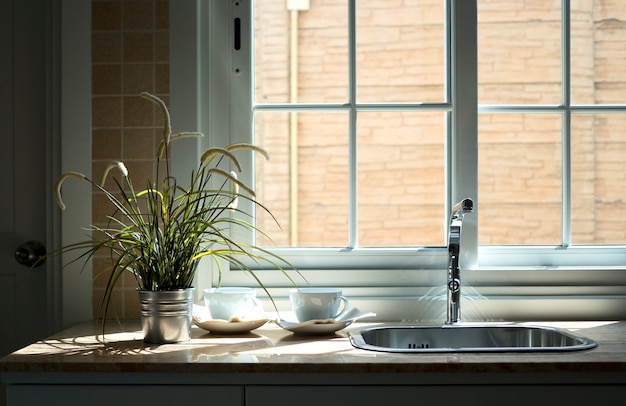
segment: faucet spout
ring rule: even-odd
[[[448,250],[449,256],[447,286],[447,317],[446,324],[452,324],[460,321],[461,282],[459,260],[460,252],[462,223],[464,214],[472,212],[474,205],[472,199],[466,198],[455,205],[452,210],[448,238]]]

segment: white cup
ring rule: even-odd
[[[341,289],[335,288],[300,288],[298,289],[290,289],[289,294],[292,308],[299,322],[304,322],[310,320],[323,320],[337,318],[348,310],[349,302],[347,298],[343,296]],[[339,310],[343,302],[343,308]]]
[[[216,288],[204,289],[204,296],[205,304],[210,314],[212,319],[229,320],[234,317],[241,319],[249,319],[254,316],[259,316],[263,314],[263,309],[262,304],[256,297],[256,291],[254,288],[238,287],[222,287]]]

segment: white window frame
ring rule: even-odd
[[[571,106],[567,89],[564,94],[565,106],[478,106],[473,100],[477,99],[477,74],[476,67],[477,21],[476,0],[445,0],[450,12],[448,33],[451,43],[447,59],[450,66],[449,106],[433,104],[434,109],[450,109],[450,133],[446,141],[449,160],[446,211],[460,198],[471,197],[476,201],[475,213],[465,216],[461,258],[464,295],[473,299],[467,302],[472,318],[517,320],[622,318],[626,313],[626,249],[622,246],[571,246],[569,239],[569,216],[565,222],[563,246],[477,246],[477,214],[480,209],[478,194],[477,121],[479,113],[533,111],[538,107],[563,114],[566,132],[569,115],[577,109],[614,112],[618,107]],[[210,145],[224,145],[236,141],[250,141],[252,126],[252,50],[231,53],[232,20],[236,16],[242,19],[242,38],[250,38],[252,18],[248,0],[230,2],[215,0],[188,0],[171,4],[171,90],[170,101],[174,125],[187,129],[195,127],[209,135],[202,140],[177,143],[174,152],[175,171],[188,174],[190,160],[175,157],[197,156]],[[443,298],[448,251],[444,248],[411,247],[382,249],[276,249],[277,253],[297,265],[311,284],[341,286],[356,307],[376,311],[381,319],[416,319],[422,316],[413,305]],[[262,279],[280,305],[285,303],[287,289],[292,287],[280,273],[261,269]],[[254,281],[240,271],[230,271],[225,274],[223,283],[233,285],[254,285]],[[564,184],[569,180],[569,140],[564,136]],[[569,61],[569,41],[565,40],[563,54],[565,77]],[[569,215],[569,186],[564,188],[564,218]],[[351,98],[350,111],[368,108]],[[215,276],[199,281],[200,288],[215,282]],[[253,185],[253,173],[246,172],[241,179]],[[436,310],[429,315],[436,319],[444,316]],[[564,13],[568,12],[569,0],[563,0]],[[353,14],[356,0],[348,0]],[[563,27],[565,39],[569,28],[567,22]],[[414,304],[410,306],[398,306],[398,302]],[[277,105],[259,108],[281,109]]]

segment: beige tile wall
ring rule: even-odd
[[[103,169],[112,160],[122,160],[127,166],[136,187],[144,186],[148,179],[154,179],[154,157],[160,134],[161,118],[153,104],[138,96],[143,90],[160,96],[167,104],[169,93],[169,2],[165,0],[92,0],[92,169],[94,179],[98,181],[102,175]],[[115,300],[115,309],[108,317],[118,316],[123,319],[135,319],[139,317],[136,284],[131,277],[119,282]],[[97,317],[110,268],[110,261],[104,254],[94,259],[94,282],[93,291],[94,317]],[[112,212],[103,193],[93,192],[93,223],[101,225]],[[108,180],[107,185],[114,185]]]

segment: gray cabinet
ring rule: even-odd
[[[445,378],[455,382],[445,383],[419,382],[411,383],[406,381],[373,383],[367,376],[362,376],[362,384],[358,375],[354,375],[345,380],[337,379],[332,384],[317,382],[313,376],[308,384],[297,378],[298,374],[277,376],[256,373],[253,378],[229,379],[228,374],[210,377],[195,375],[184,377],[174,384],[166,382],[167,377],[141,373],[137,379],[130,379],[127,385],[116,380],[100,379],[96,382],[63,382],[63,378],[50,382],[26,382],[8,385],[8,405],[52,405],[67,406],[87,404],[97,406],[151,404],[149,405],[204,404],[224,406],[312,406],[329,405],[352,406],[428,405],[449,404],[490,406],[495,405],[518,405],[522,406],[547,404],[556,399],[562,404],[583,404],[622,405],[626,395],[626,383],[615,379],[610,383],[569,382],[547,379],[544,383],[519,381],[506,383],[480,382],[480,376],[470,377],[451,373]],[[111,374],[122,377],[127,374]],[[290,377],[295,379],[289,384]]]
[[[556,400],[557,404],[588,405],[600,404],[605,405],[623,405],[626,398],[626,385],[568,385],[564,384],[548,385],[460,385],[371,386],[254,386],[245,388],[246,406],[316,406],[325,405],[358,406],[400,406],[454,404],[466,406],[476,405],[485,406],[495,405],[522,406],[550,404]]]
[[[100,384],[74,385],[48,384],[27,385],[29,384],[13,385],[8,386],[7,405],[36,405],[59,406],[88,405],[92,406],[157,405],[208,405],[231,406],[244,406],[244,386],[158,385],[108,385],[104,383]]]

